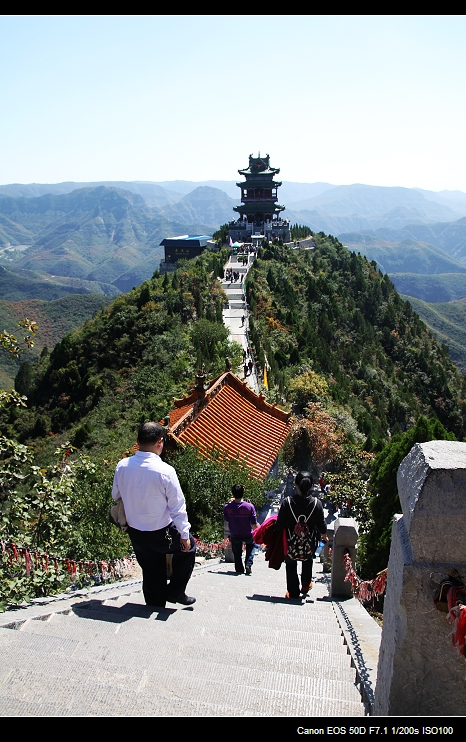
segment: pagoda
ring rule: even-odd
[[[249,165],[247,169],[238,170],[239,174],[245,177],[245,181],[236,184],[241,190],[241,205],[234,207],[234,211],[238,212],[240,218],[229,223],[229,236],[233,242],[259,242],[263,239],[272,240],[276,238],[281,238],[287,243],[290,239],[290,233],[289,220],[281,218],[281,213],[286,208],[278,204],[278,189],[283,182],[273,179],[279,174],[280,168],[271,168],[269,154],[262,158],[259,153],[258,157],[249,156]]]

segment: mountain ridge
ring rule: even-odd
[[[164,236],[188,231],[205,233],[210,228],[200,224],[179,223],[167,217],[158,209],[147,207],[141,195],[100,185],[96,188],[79,189],[66,194],[47,194],[31,198],[21,197],[17,199],[6,197],[0,199],[0,235],[10,245],[0,248],[0,264],[12,271],[29,270],[55,280],[57,276],[113,285],[120,291],[130,290],[135,280],[139,283],[150,277],[157,268],[163,255],[160,243]],[[10,243],[21,232],[22,243],[19,247]]]

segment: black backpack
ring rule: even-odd
[[[314,499],[314,505],[308,516],[302,515],[296,517],[292,508],[290,499],[288,496],[287,501],[293,516],[296,522],[293,531],[288,528],[288,556],[292,559],[298,561],[304,561],[309,559],[314,553],[316,546],[316,541],[314,531],[311,533],[309,529],[308,522],[314,511],[317,503],[317,499]]]

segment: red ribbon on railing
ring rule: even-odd
[[[79,574],[83,575],[87,574],[91,576],[102,571],[103,580],[122,575],[125,570],[129,570],[135,563],[134,557],[125,557],[119,560],[95,561],[81,560],[77,562],[67,557],[52,557],[47,554],[36,551],[32,551],[27,547],[18,547],[13,541],[7,542],[0,540],[1,553],[8,555],[9,563],[12,567],[14,561],[21,563],[23,556],[27,576],[31,576],[33,571],[41,569],[47,573],[51,559],[57,575],[60,571],[60,565],[63,565],[71,580],[76,580]]]
[[[451,637],[453,646],[456,646],[461,654],[466,657],[466,588],[460,575],[457,572],[455,576],[450,575],[447,579],[443,581],[434,599],[435,607],[439,610],[447,611],[447,620],[452,626],[452,630]]]
[[[343,560],[346,572],[345,580],[351,583],[354,596],[362,603],[372,601],[379,595],[383,594],[386,588],[388,569],[381,571],[372,581],[362,581],[357,575],[354,569],[350,555],[347,553],[343,556]]]
[[[216,554],[227,547],[229,543],[229,539],[227,538],[219,543],[215,543],[207,544],[200,539],[195,539],[196,545],[196,550],[201,554]]]
[[[25,559],[26,570],[26,574],[28,577],[32,574],[31,573],[33,566],[31,556],[28,549],[24,547],[23,552]]]

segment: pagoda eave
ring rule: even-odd
[[[233,210],[240,213],[277,213],[281,211],[285,210],[285,207],[274,203],[260,202],[253,203],[247,203],[237,206],[233,207]]]
[[[277,175],[281,169],[269,168],[262,170],[252,170],[248,168],[244,170],[238,170],[238,174],[246,176],[244,177],[251,176],[265,176],[267,177]]]

